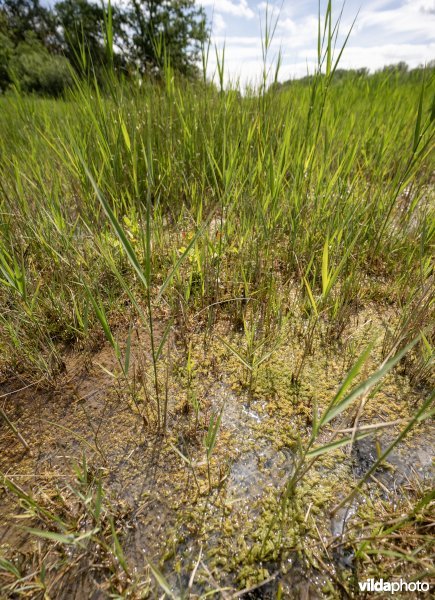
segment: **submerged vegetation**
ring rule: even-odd
[[[433,573],[433,495],[431,483],[433,390],[433,293],[435,78],[432,70],[421,70],[419,82],[386,71],[371,78],[343,78],[339,86],[332,85],[341,52],[333,53],[335,30],[329,5],[319,36],[318,71],[307,83],[268,87],[269,27],[264,38],[264,85],[252,92],[224,86],[224,56],[218,57],[218,88],[205,80],[179,80],[166,60],[161,81],[122,79],[109,69],[104,80],[71,74],[74,84],[66,96],[53,101],[13,92],[1,98],[0,125],[0,590],[10,598],[165,597],[338,598],[359,596],[358,582],[369,577],[429,581]]]

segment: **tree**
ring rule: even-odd
[[[187,76],[196,74],[197,70],[196,62],[198,58],[201,44],[207,37],[205,14],[202,7],[196,7],[194,0],[130,0],[130,8],[127,14],[127,21],[132,33],[129,45],[131,59],[141,72],[150,71],[160,71],[163,67],[165,59],[169,60],[173,69]]]
[[[83,0],[63,0],[55,5],[56,20],[60,31],[62,49],[64,54],[77,70],[81,70],[83,66],[81,62],[81,50],[85,49],[87,55],[91,60],[94,69],[99,69],[102,65],[106,65],[108,61],[108,55],[106,49],[105,26],[106,8],[101,5]],[[112,7],[112,18],[115,43],[124,45],[123,40],[125,36],[122,26],[125,19],[123,13],[120,9]],[[118,52],[116,56],[115,66],[119,66],[125,62]]]
[[[40,0],[0,0],[0,16],[1,26],[7,28],[4,32],[14,45],[25,41],[27,35],[31,32],[33,36],[49,49],[53,50],[57,45],[57,38],[55,30],[54,16],[51,10],[41,5]]]
[[[406,62],[402,61],[399,62],[394,64],[386,65],[381,69],[381,72],[385,73],[398,74],[403,74],[407,73],[409,68]]]
[[[8,68],[8,74],[11,79],[22,91],[38,93],[55,96],[60,95],[72,82],[70,67],[67,59],[63,56],[51,54],[42,44],[32,32],[27,33],[25,41],[20,42],[14,49],[10,57]]]
[[[130,0],[111,8],[111,43],[106,43],[108,19],[108,0],[104,4],[87,0],[61,0],[53,4],[45,0],[0,0],[0,91],[6,89],[13,81],[24,90],[48,93],[58,94],[70,84],[69,64],[82,74],[84,70],[98,75],[106,66],[136,70],[142,73],[159,73],[168,62],[172,69],[190,77],[198,72],[196,64],[201,46],[207,37],[204,9],[196,7],[195,0]]]
[[[41,5],[40,0],[0,0],[0,89],[4,92],[13,82],[25,91],[56,95],[60,94],[71,82],[68,61],[63,57],[55,54],[60,50],[58,35],[56,30],[54,14],[51,10]]]
[[[10,75],[9,68],[10,61],[14,51],[14,46],[11,40],[0,30],[0,92],[5,90],[9,85],[11,81]]]

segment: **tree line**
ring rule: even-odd
[[[402,82],[412,82],[417,84],[421,84],[421,78],[424,70],[430,76],[435,76],[435,60],[431,60],[425,65],[421,64],[414,68],[410,68],[407,63],[403,61],[385,66],[371,73],[368,68],[349,69],[341,68],[337,68],[334,73],[333,85],[343,85],[351,81],[355,82],[370,79],[374,81],[378,80],[384,84],[387,78],[393,80],[398,78]],[[291,79],[281,83],[277,82],[272,85],[276,89],[284,89],[293,85],[306,86],[310,86],[318,75],[307,75],[297,79]]]
[[[166,63],[183,76],[194,78],[197,74],[197,63],[201,47],[207,37],[207,24],[203,8],[195,6],[195,0],[128,0],[115,6],[84,0],[60,0],[51,5],[37,0],[0,0],[0,90],[4,91],[14,83],[24,91],[58,95],[71,83],[73,70],[80,74],[101,76],[108,67],[113,68],[128,75],[149,73],[157,77]]]

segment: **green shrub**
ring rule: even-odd
[[[72,80],[69,62],[65,57],[50,54],[39,42],[29,36],[25,42],[19,43],[13,52],[9,60],[8,71],[10,78],[22,91],[31,92],[35,92],[48,95],[58,96],[71,84]]]
[[[9,63],[14,51],[14,46],[11,40],[4,34],[0,32],[0,92],[4,91],[8,87],[10,83],[9,68]]]

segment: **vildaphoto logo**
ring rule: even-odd
[[[409,583],[401,579],[398,581],[384,581],[382,578],[378,580],[372,578],[359,583],[359,588],[361,592],[389,592],[393,594],[397,592],[411,592],[420,591],[425,592],[429,591],[430,587],[429,583],[417,581]]]

